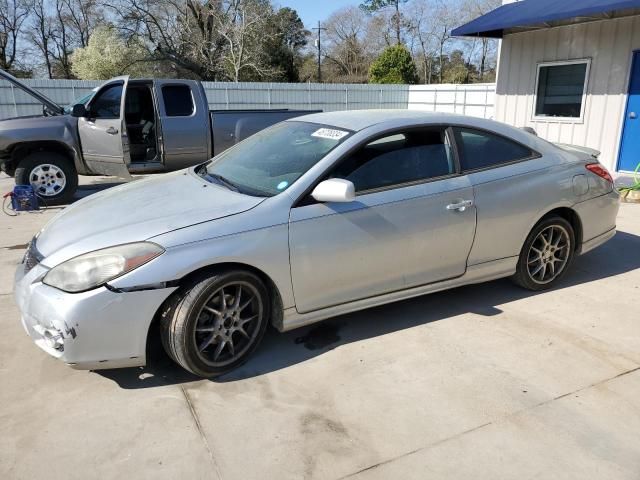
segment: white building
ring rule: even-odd
[[[501,38],[496,92],[495,119],[520,127],[526,126],[534,128],[540,136],[550,141],[587,146],[601,151],[600,161],[612,171],[633,171],[640,162],[640,0],[525,0],[505,5],[454,30],[453,35]]]

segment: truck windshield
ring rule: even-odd
[[[64,113],[66,114],[70,114],[73,108],[73,106],[77,104],[81,104],[86,105],[87,102],[92,98],[95,93],[97,89],[93,89],[90,93],[83,95],[64,107]]]
[[[200,175],[209,180],[250,195],[263,196],[274,196],[284,191],[313,166],[350,135],[349,131],[304,122],[286,121],[255,134],[214,158],[206,167],[199,170]]]

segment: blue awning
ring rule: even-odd
[[[575,23],[604,18],[608,18],[626,10],[634,14],[633,9],[640,8],[640,0],[525,0],[504,5],[452,31],[452,36],[473,36],[497,38],[502,38],[505,33],[542,27],[548,27],[561,24]]]

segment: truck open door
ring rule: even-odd
[[[128,75],[111,79],[100,87],[87,106],[87,111],[85,116],[78,118],[78,129],[83,156],[87,165],[93,173],[116,176],[124,178],[130,178],[128,167],[130,160],[128,139],[125,120],[125,101]]]

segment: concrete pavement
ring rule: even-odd
[[[57,210],[0,219],[0,479],[170,478],[247,479],[427,478],[468,479],[556,478],[567,479],[638,479],[640,468],[640,205],[624,204],[620,210],[618,235],[606,245],[578,259],[560,288],[539,294],[523,291],[506,280],[462,288],[332,319],[312,327],[282,334],[270,331],[255,356],[241,369],[216,381],[200,380],[184,373],[158,350],[146,368],[93,372],[71,370],[39,350],[23,332],[11,294],[13,271],[31,237]],[[91,194],[109,179],[84,177],[81,194]],[[1,177],[0,192],[11,190],[12,179]]]

